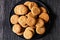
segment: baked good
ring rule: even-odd
[[[33,36],[33,32],[30,28],[26,28],[23,34],[24,38],[27,39],[31,39]]]
[[[40,15],[40,9],[39,8],[34,6],[35,7],[32,7],[31,11],[34,16],[38,15],[39,13]]]
[[[27,20],[27,25],[31,26],[35,25],[36,22],[35,18],[31,17],[28,17]]]
[[[45,27],[40,28],[42,27],[36,27],[36,33],[41,35],[45,33]]]
[[[27,39],[31,39],[33,35],[31,31],[27,30],[23,33],[24,38]]]
[[[26,28],[28,26],[26,22],[27,21],[27,17],[25,16],[20,16],[18,20],[18,23],[24,28]]]
[[[26,5],[31,11],[32,7],[36,7],[34,6],[38,7],[38,5],[34,2],[32,2],[28,1],[23,4]]]
[[[44,21],[43,20],[39,18],[36,24],[36,27],[43,27],[44,23]]]
[[[40,7],[40,8],[42,12],[43,13],[47,12],[46,8],[42,7]]]
[[[27,13],[28,12],[28,8],[22,4],[18,5],[14,8],[14,10],[15,14],[19,15],[23,15]]]
[[[36,17],[30,12],[25,16],[30,17]]]
[[[31,2],[28,7],[29,7],[30,11],[33,7],[38,7],[38,6],[35,2]]]
[[[12,15],[10,19],[10,21],[12,24],[16,24],[18,20],[16,20],[20,17],[16,15]]]
[[[47,22],[49,21],[49,15],[46,13],[41,13],[39,16],[39,18],[41,18]]]
[[[24,4],[25,6],[29,6],[29,5],[31,2],[30,1],[26,1]]]
[[[13,24],[12,31],[15,33],[20,33],[21,31],[21,26],[19,24],[15,24],[14,26]]]
[[[33,32],[34,34],[34,29],[32,27],[28,27],[24,30],[28,30]]]

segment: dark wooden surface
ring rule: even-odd
[[[0,40],[25,40],[19,37],[13,33],[12,34],[11,28],[9,22],[9,18],[10,12],[12,8],[17,2],[22,1],[20,0],[0,0]],[[37,40],[60,40],[60,0],[40,0],[42,1],[47,4],[48,4],[50,8],[51,8],[54,13],[55,15],[56,13],[56,20],[55,20],[53,28],[52,28],[50,33],[44,37],[39,39],[34,39]]]

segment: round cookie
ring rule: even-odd
[[[39,28],[41,27],[37,27],[36,30],[37,35],[38,34],[42,34],[41,35],[45,33],[45,27]]]
[[[36,23],[36,27],[43,27],[44,23],[45,22],[41,19],[38,19],[38,22]]]
[[[29,5],[31,2],[30,1],[26,1],[24,4],[25,6],[29,6]]]
[[[30,12],[25,16],[30,17],[36,17]]]
[[[14,26],[13,24],[12,30],[14,33],[18,33],[21,32],[21,26],[19,24],[15,24]]]
[[[31,39],[33,37],[33,33],[31,31],[27,30],[25,30],[23,34],[24,38],[27,39]]]
[[[16,20],[20,17],[16,15],[12,15],[10,19],[10,21],[12,24],[16,24],[18,20]]]
[[[19,15],[23,15],[27,13],[28,11],[27,7],[25,7],[22,3],[21,5],[17,5],[14,9],[15,14]]]
[[[34,34],[34,29],[32,27],[28,27],[24,30],[28,30],[33,32]]]
[[[24,28],[26,28],[28,26],[26,22],[27,21],[27,17],[25,16],[20,16],[18,20],[18,23]]]
[[[27,25],[31,26],[35,25],[36,22],[35,18],[31,17],[28,17],[27,20]]]
[[[48,11],[44,8],[44,7],[40,7],[40,8],[43,14],[44,13]]]
[[[47,22],[49,21],[49,15],[46,13],[41,13],[39,16],[39,18],[41,18]]]
[[[29,7],[28,8],[31,10],[33,6],[34,8],[34,6],[38,7],[38,5],[34,2],[32,2],[28,1],[23,4]]]
[[[29,7],[30,11],[33,7],[38,7],[38,6],[35,2],[31,2],[29,5]]]
[[[40,14],[40,9],[37,7],[33,7],[31,10],[32,14],[35,16],[39,14]]]

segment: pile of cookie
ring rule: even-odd
[[[46,9],[43,7],[38,7],[37,3],[29,1],[27,1],[23,4],[17,5],[14,9],[14,14],[11,16],[10,21],[13,25],[12,30],[13,32],[20,36],[21,35],[23,35],[25,39],[31,39],[35,33],[35,30],[37,34],[42,35],[45,33],[45,28],[44,23],[47,23],[49,20],[49,16]]]

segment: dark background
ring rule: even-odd
[[[12,8],[17,2],[22,1],[20,0],[0,0],[0,40],[25,40],[19,37],[13,33],[12,34],[10,27],[11,29],[9,22],[9,15],[11,14],[9,14]],[[50,7],[55,15],[56,15],[56,19],[54,23],[53,28],[52,28],[50,33],[44,37],[39,39],[34,39],[37,40],[60,40],[60,0],[40,0],[42,1]]]

